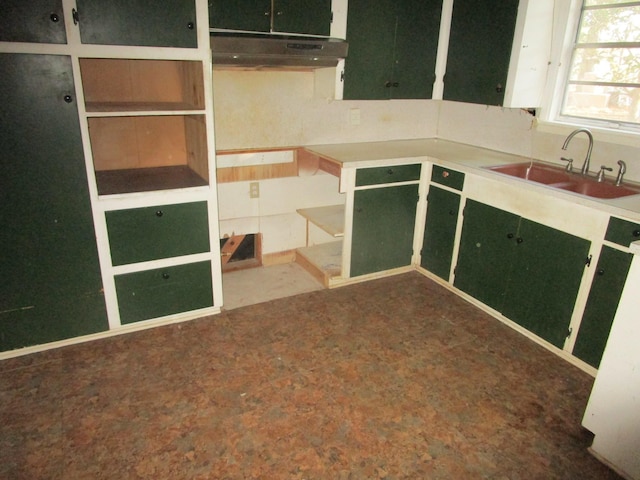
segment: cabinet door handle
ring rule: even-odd
[[[453,210],[450,210],[449,213],[452,217],[453,216],[457,215],[457,212]]]
[[[635,237],[640,237],[640,230],[635,230],[632,232],[632,236]]]
[[[498,83],[496,87],[496,92],[498,93],[502,93],[504,89],[503,88],[502,84],[500,83]]]
[[[601,276],[604,275],[605,271],[603,269],[600,269],[597,271],[597,275]]]
[[[73,99],[74,98],[70,95],[65,95],[63,98],[66,103],[72,103]]]
[[[157,217],[162,217],[163,215],[163,211],[161,210],[157,210],[155,213]]]
[[[189,30],[193,30],[195,25],[194,22],[189,22],[187,23],[187,27]]]
[[[523,243],[524,240],[520,237],[519,236],[516,240],[517,243],[519,244]]]
[[[169,273],[164,272],[162,273],[162,277],[164,280],[168,280],[170,277]]]
[[[514,238],[514,234],[512,233],[508,233],[507,236],[508,239],[512,239]]]
[[[57,23],[59,20],[59,15],[56,13],[52,13],[50,16],[50,20],[55,23]]]

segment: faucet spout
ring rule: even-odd
[[[584,162],[581,171],[581,175],[588,175],[591,157],[593,146],[593,136],[589,129],[584,128],[574,130],[568,135],[562,147],[562,150],[566,150],[572,138],[579,133],[585,133],[587,136],[589,141],[588,148]]]

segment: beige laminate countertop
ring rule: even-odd
[[[539,192],[543,189],[552,196],[587,206],[636,221],[640,221],[640,194],[614,199],[599,199],[551,187],[538,183],[505,175],[483,168],[484,167],[538,160],[526,157],[439,139],[411,139],[374,142],[317,145],[306,146],[305,149],[338,164],[343,168],[360,168],[428,161],[467,173],[494,179],[501,179],[506,182],[517,182],[521,188],[535,190]]]

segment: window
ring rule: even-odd
[[[579,27],[573,47],[571,64],[567,77],[560,114],[561,119],[582,119],[592,125],[610,126],[615,125],[622,129],[634,129],[640,126],[640,1],[620,0],[584,0],[581,9]]]

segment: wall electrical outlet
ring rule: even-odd
[[[251,182],[250,185],[250,198],[259,198],[260,194],[259,186],[259,182]]]
[[[361,121],[361,113],[359,108],[351,108],[349,111],[349,119],[350,125],[360,125]]]

